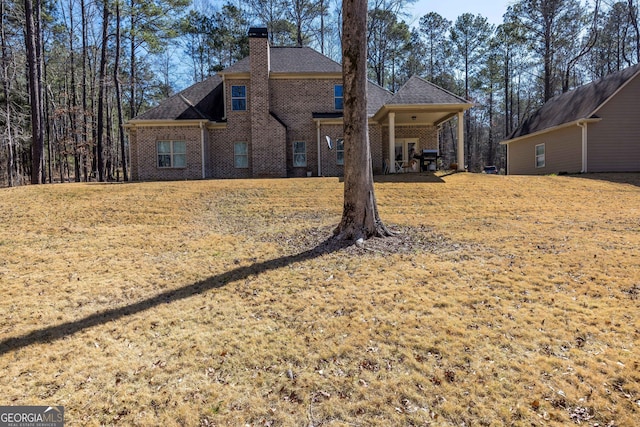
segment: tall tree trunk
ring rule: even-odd
[[[27,56],[28,76],[31,107],[32,141],[31,149],[32,157],[31,180],[32,184],[41,184],[43,172],[44,136],[44,111],[42,91],[42,77],[41,58],[42,46],[40,27],[38,20],[40,16],[39,10],[41,5],[39,0],[25,0],[26,40],[25,40]]]
[[[634,31],[635,35],[635,45],[636,61],[640,63],[640,26],[638,22],[638,7],[635,5],[633,0],[628,0],[628,10],[630,22]]]
[[[88,181],[87,160],[87,155],[89,151],[89,137],[88,114],[87,88],[88,80],[87,76],[88,46],[88,31],[86,5],[86,0],[80,0],[81,8],[82,43],[82,112],[83,118],[82,137],[84,141],[82,151],[79,157],[82,168],[85,181]],[[76,178],[76,182],[80,182],[80,174]]]
[[[505,52],[504,73],[504,95],[505,117],[505,138],[509,136],[511,132],[512,126],[512,98],[510,80],[511,82],[510,65],[510,52],[508,48]]]
[[[74,39],[74,19],[73,0],[69,0],[69,17],[70,21],[69,30],[69,47],[70,59],[69,63],[70,67],[70,79],[71,93],[68,105],[70,126],[73,136],[74,176],[74,178],[77,183],[80,179],[80,144],[77,126],[77,112],[78,108],[77,97],[77,92],[75,76],[75,62]]]
[[[121,154],[121,159],[124,181],[128,181],[126,148],[124,128],[124,124],[122,107],[121,86],[119,75],[119,67],[121,43],[121,25],[120,0],[116,0],[116,43],[115,47],[114,80],[117,110],[119,135]]]
[[[326,31],[325,24],[325,0],[321,0],[319,1],[320,13],[320,42],[321,54],[325,55],[325,29]]]
[[[494,135],[494,128],[493,124],[494,118],[494,86],[493,75],[490,76],[489,104],[489,108],[488,112],[489,118],[488,141],[488,147],[487,152],[486,165],[495,165],[495,158]]]
[[[130,41],[130,87],[129,86],[130,94],[129,104],[130,114],[130,118],[134,118],[136,115],[136,81],[137,77],[136,72],[136,64],[135,60],[136,56],[136,18],[135,9],[136,1],[132,0],[130,2],[130,14],[131,12],[130,21],[131,28]]]
[[[464,112],[465,132],[465,165],[462,166],[470,170],[474,168],[473,161],[472,137],[476,136],[472,134],[471,117],[471,111],[469,109]],[[469,54],[467,50],[468,46],[468,42],[465,45],[465,99],[469,100],[470,96],[469,85]]]
[[[100,182],[105,182],[104,136],[104,112],[107,57],[109,9],[108,6],[108,0],[103,0],[102,46],[101,49],[101,56],[99,69],[98,90],[97,128],[96,131],[97,143],[96,150],[98,178]]]
[[[552,98],[553,96],[552,77],[553,79],[553,63],[552,40],[551,30],[550,28],[551,24],[548,24],[545,34],[544,45],[545,45],[544,52],[544,59],[543,57],[544,65],[544,102],[546,102]]]
[[[342,220],[333,233],[341,240],[352,240],[367,239],[375,236],[384,237],[392,234],[380,220],[374,191],[372,165],[368,133],[368,125],[366,104],[367,66],[367,0],[344,0],[342,8],[343,16],[343,74],[345,167],[344,172],[344,203]]]
[[[11,115],[10,88],[11,81],[9,77],[9,60],[6,41],[5,24],[5,3],[3,0],[0,4],[0,33],[1,55],[3,91],[5,102],[5,115],[6,125],[5,127],[8,150],[7,161],[7,182],[9,187],[14,186],[14,157]]]

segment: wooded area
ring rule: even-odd
[[[180,0],[60,0],[55,2],[2,0],[0,32],[2,91],[0,95],[0,185],[16,186],[26,183],[126,180],[128,147],[124,123],[167,96],[228,66],[248,54],[247,29],[250,23],[266,23],[273,45],[307,45],[340,62],[341,0],[259,0],[219,2]],[[518,0],[505,11],[503,24],[494,27],[481,15],[463,14],[452,22],[435,13],[427,13],[414,23],[405,13],[412,0],[368,0],[368,78],[395,92],[412,75],[419,75],[477,104],[465,116],[467,166],[474,172],[491,163],[504,167],[504,150],[498,145],[526,116],[551,97],[640,61],[640,36],[638,1]],[[454,151],[454,124],[442,126],[440,151],[445,156]]]

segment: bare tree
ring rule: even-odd
[[[29,88],[30,92],[31,112],[32,134],[32,167],[31,180],[32,184],[42,184],[43,166],[44,142],[44,109],[42,83],[42,42],[40,20],[41,22],[41,5],[40,0],[25,0],[25,14],[26,38],[25,42],[27,55]]]
[[[296,41],[298,47],[302,47],[307,37],[307,32],[310,32],[310,25],[320,14],[320,6],[316,1],[306,0],[288,0],[285,2],[287,14],[286,14],[295,25]]]
[[[582,42],[578,34],[574,37],[570,37],[564,42],[570,44],[577,39],[579,44],[583,45],[578,47],[579,51],[572,56],[566,63],[562,83],[562,92],[564,93],[570,90],[570,80],[571,74],[575,69],[577,64],[584,56],[588,54],[595,45],[599,36],[599,32],[598,23],[600,7],[600,0],[595,0],[594,9],[592,15],[592,23],[587,35]],[[582,33],[585,29],[581,26],[578,31]]]
[[[104,122],[104,114],[105,94],[107,59],[108,29],[110,13],[109,10],[108,0],[103,0],[102,42],[100,63],[99,67],[98,94],[97,125],[97,164],[98,178],[100,182],[105,182],[105,161],[104,156],[105,152],[104,141],[104,133],[105,129]]]
[[[629,19],[635,35],[635,45],[636,61],[640,61],[640,26],[638,22],[638,9],[637,2],[633,0],[628,0],[628,7]]]
[[[121,154],[121,161],[123,173],[123,180],[128,182],[126,149],[124,129],[124,122],[121,92],[120,71],[120,67],[121,33],[121,21],[120,0],[116,0],[116,23],[115,46],[115,51],[114,56],[115,60],[113,72],[113,76],[115,89],[115,101],[117,106],[118,126]]]
[[[344,0],[342,8],[343,18],[343,67],[344,131],[345,162],[344,177],[344,203],[342,220],[334,232],[339,240],[352,240],[367,239],[375,236],[384,237],[392,234],[380,220],[374,191],[372,165],[368,133],[368,126],[366,102],[367,68],[367,0]]]
[[[6,122],[5,127],[5,136],[7,143],[8,150],[7,161],[7,178],[8,186],[11,187],[14,185],[13,175],[14,165],[14,156],[12,132],[12,121],[10,97],[10,88],[11,80],[9,74],[9,57],[8,53],[5,29],[5,1],[0,2],[0,33],[1,55],[2,73],[3,93],[6,106],[4,113]]]

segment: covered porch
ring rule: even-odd
[[[470,102],[444,89],[421,78],[414,76],[390,99],[381,106],[370,119],[383,128],[383,154],[386,164],[385,171],[389,173],[399,173],[409,171],[418,171],[425,167],[425,156],[429,159],[430,165],[435,164],[441,155],[439,148],[439,129],[445,123],[457,117],[457,139],[456,150],[457,170],[461,171],[465,169],[465,155],[464,112],[474,106]]]
[[[434,165],[440,157],[440,143],[439,138],[441,125],[457,117],[456,148],[457,171],[463,171],[465,155],[464,150],[465,144],[463,111],[471,107],[471,104],[456,105],[425,105],[421,106],[411,105],[386,105],[372,118],[383,127],[383,154],[386,165],[385,172],[390,173],[416,172],[424,169],[425,165]]]

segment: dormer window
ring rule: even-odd
[[[246,90],[246,86],[242,85],[243,86],[237,85],[239,86],[233,85],[235,86],[231,86],[231,90],[232,110],[235,111],[246,111],[247,109]]]
[[[343,110],[343,85],[335,85],[334,88],[334,105],[336,110]]]

